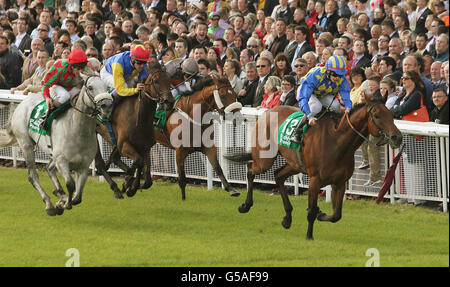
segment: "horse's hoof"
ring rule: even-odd
[[[291,227],[292,219],[287,219],[285,216],[282,221],[282,225],[285,229],[289,229]]]
[[[245,203],[241,205],[241,207],[240,205],[238,209],[240,213],[245,213],[249,212],[250,208],[251,207],[247,206]]]
[[[233,197],[237,197],[240,196],[240,191],[239,193],[236,189],[232,188],[229,192],[229,195]]]
[[[51,216],[55,216],[57,213],[57,209],[55,208],[50,208],[46,209],[46,211],[47,215]]]
[[[132,197],[136,194],[137,190],[136,188],[129,187],[131,188],[127,189],[126,193],[128,197]]]
[[[306,239],[308,240],[312,240],[310,241],[314,240],[314,237],[312,236],[307,236]]]
[[[327,216],[326,213],[320,212],[319,213],[317,216],[317,220],[320,221],[324,221],[326,216]]]
[[[124,199],[123,194],[122,196],[122,192],[114,192],[114,198],[117,199]]]
[[[81,198],[76,198],[72,200],[72,205],[77,205],[81,203],[82,202]]]
[[[57,206],[56,210],[56,214],[58,215],[62,215],[64,213],[64,209],[62,208],[58,208]]]

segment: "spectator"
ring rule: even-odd
[[[39,24],[44,24],[49,26],[49,33],[47,34],[51,35],[53,30],[54,29],[50,26],[51,18],[51,13],[47,10],[43,10],[39,16]],[[31,33],[31,38],[34,39],[38,37],[38,30],[36,27]]]
[[[0,83],[2,89],[10,89],[17,86],[21,83],[21,74],[20,70],[22,66],[22,59],[15,54],[9,51],[9,41],[7,37],[0,35],[0,74],[2,74],[5,80],[5,83]]]
[[[435,107],[434,107],[430,116],[430,121],[433,122],[440,124],[444,124],[448,125],[449,123],[449,114],[448,95],[445,87],[443,86],[438,86],[433,92],[433,94],[432,99]]]
[[[253,50],[247,49],[243,49],[240,54],[240,58],[239,56],[240,62],[240,66],[242,67],[241,72],[240,79],[243,81],[247,80],[246,79],[246,70],[245,70],[247,62],[253,62],[254,60],[254,54]]]
[[[397,72],[396,69],[396,62],[393,58],[388,56],[384,56],[379,59],[380,61],[378,72],[382,78],[383,79],[388,77],[394,80],[398,83],[400,82],[401,74],[402,73]]]
[[[366,77],[363,69],[359,67],[355,67],[357,68],[352,69],[350,73],[350,83],[351,81],[353,87],[350,92],[350,98],[352,102],[353,106],[354,105],[361,103],[361,96],[362,84],[366,79]]]
[[[444,62],[449,60],[449,38],[447,34],[441,34],[436,41],[434,59],[436,61]]]
[[[308,69],[308,71],[313,68],[317,65],[317,59],[314,53],[315,52],[310,51],[308,52],[307,52],[301,57],[307,61]]]
[[[395,103],[398,98],[396,91],[396,82],[389,78],[386,78],[380,81],[380,91],[382,98],[385,103],[385,105],[388,109],[392,109]]]
[[[428,15],[433,14],[433,12],[427,7],[428,1],[426,0],[417,0],[417,20],[416,24],[415,31],[416,34],[425,33],[428,31],[425,27],[425,22]]]
[[[17,20],[17,28],[15,45],[17,46],[19,50],[27,56],[31,51],[31,42],[32,40],[30,36],[27,32],[29,27],[27,18],[23,17],[22,17]]]
[[[354,53],[353,60],[351,65],[352,69],[356,67],[366,68],[370,66],[371,60],[367,55],[366,57],[365,45],[363,41],[358,40],[354,42],[353,49]]]
[[[442,62],[437,61],[432,63],[430,70],[430,78],[433,84],[434,89],[435,88],[443,84],[445,84],[445,82],[443,79],[443,75],[441,74]]]
[[[415,44],[416,48],[416,51],[414,52],[418,53],[423,56],[428,54],[428,55],[430,54],[426,48],[428,42],[428,38],[426,34],[425,33],[421,33],[416,36]]]
[[[309,70],[308,68],[307,61],[304,59],[302,58],[298,58],[294,60],[294,72],[290,74],[293,75],[296,83],[296,87],[298,88],[301,83],[301,78],[305,76]]]
[[[41,91],[42,87],[41,83],[46,71],[49,71],[46,68],[47,63],[52,63],[48,60],[50,59],[49,54],[47,50],[40,50],[37,54],[37,60],[38,66],[32,76],[24,81],[18,86],[10,90],[12,95],[16,91],[23,91],[23,94],[26,95],[29,93],[37,93]]]
[[[209,62],[205,58],[201,58],[197,61],[198,65],[200,74],[204,76],[205,77],[209,75],[210,75],[211,71],[211,66]]]
[[[267,80],[271,74],[271,62],[268,58],[264,57],[259,57],[256,63],[256,66],[259,79],[254,99],[252,106],[256,107],[260,106],[263,99],[264,92],[264,86]]]
[[[197,62],[201,59],[207,59],[207,49],[203,46],[196,46],[198,47],[194,47],[193,52],[193,57]]]
[[[280,101],[281,95],[278,91],[279,90],[281,85],[281,79],[275,76],[269,76],[265,84],[264,85],[264,90],[263,101],[262,101],[260,106],[258,107],[264,108],[268,108],[270,109],[280,105]]]
[[[280,99],[280,105],[284,105],[298,107],[298,101],[296,98],[295,88],[296,86],[296,82],[294,77],[290,75],[285,75],[282,80],[281,85],[281,91],[282,93]]]
[[[274,66],[273,75],[276,76],[281,79],[286,75],[290,74],[291,70],[292,71],[287,57],[286,54],[282,53],[280,53],[275,57],[274,62]]]
[[[246,79],[244,82],[244,87],[238,94],[238,98],[237,100],[244,106],[252,106],[254,101],[254,99],[258,85],[259,81],[256,65],[256,63],[252,61],[253,62],[248,62],[245,66],[246,75]]]
[[[54,45],[49,37],[50,26],[48,24],[40,23],[37,28],[37,37],[43,41],[45,49],[48,51],[50,56],[52,56],[53,55]]]
[[[289,41],[287,40],[286,35],[286,21],[281,18],[276,21],[276,36],[271,44],[268,49],[272,54],[273,55],[278,55],[278,54],[283,52]]]
[[[240,70],[240,65],[238,61],[234,59],[226,59],[225,63],[223,68],[224,74],[228,79],[231,85],[236,93],[237,94],[241,91],[243,87],[243,83],[240,79],[239,76],[241,71]]]
[[[218,12],[210,12],[209,17],[210,21],[210,25],[208,29],[208,37],[212,40],[219,39],[217,38],[222,38],[224,35],[225,29],[219,25],[220,15],[219,16]]]

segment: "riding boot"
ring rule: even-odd
[[[293,135],[290,140],[295,143],[300,144],[301,144],[302,138],[303,127],[307,122],[307,118],[306,113],[302,118],[299,124],[295,130]]]

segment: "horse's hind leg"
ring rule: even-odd
[[[245,201],[238,209],[240,213],[247,213],[253,205],[253,183],[255,176],[252,169],[253,163],[248,163],[247,165],[248,169],[247,174],[247,196]]]
[[[215,146],[211,146],[213,147],[202,147],[203,153],[207,156],[209,161],[219,177],[223,185],[225,190],[228,191],[230,196],[239,196],[240,194],[238,191],[229,184],[223,173],[223,171],[219,163],[217,156],[217,151]]]
[[[184,169],[185,164],[185,160],[186,158],[190,153],[189,149],[186,149],[181,147],[176,149],[176,161],[179,178],[178,182],[180,187],[182,196],[182,200],[186,199],[185,189],[186,185],[186,181],[185,168]]]
[[[24,143],[19,137],[18,140],[20,147],[23,152],[26,163],[28,170],[28,180],[32,185],[39,193],[46,206],[46,213],[51,216],[55,216],[58,212],[52,203],[50,198],[45,192],[41,186],[40,183],[39,177],[37,173],[35,164],[34,145],[30,143],[31,144]]]
[[[299,173],[294,170],[287,164],[282,167],[276,170],[275,173],[275,180],[279,188],[280,193],[282,198],[284,207],[286,214],[283,219],[282,222],[282,226],[287,229],[289,229],[291,225],[292,221],[292,215],[291,215],[293,208],[291,204],[287,193],[285,189],[285,184],[284,186],[285,181],[288,177],[297,173]]]
[[[333,213],[332,215],[328,215],[320,212],[317,218],[320,221],[329,221],[334,223],[340,220],[342,216],[342,210],[343,198],[345,194],[345,183],[341,184],[332,185],[332,194]]]
[[[319,190],[320,192],[320,184],[319,180],[315,177],[311,177],[313,178],[310,178],[310,182],[308,190],[308,213],[307,218],[308,222],[307,239],[309,240],[313,240],[313,228],[314,222],[320,212],[320,211],[317,205]]]
[[[95,166],[97,170],[97,172],[101,174],[105,179],[108,183],[110,187],[114,192],[114,198],[119,199],[123,199],[122,193],[120,189],[118,187],[116,183],[112,178],[107,171],[108,167],[103,159],[99,146],[98,147],[97,152],[95,158]],[[97,140],[97,145],[99,144]]]

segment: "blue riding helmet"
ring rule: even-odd
[[[327,61],[325,65],[325,67],[327,70],[335,72],[338,75],[343,76],[348,72],[346,63],[345,59],[341,56],[335,56],[337,55],[330,57]]]

